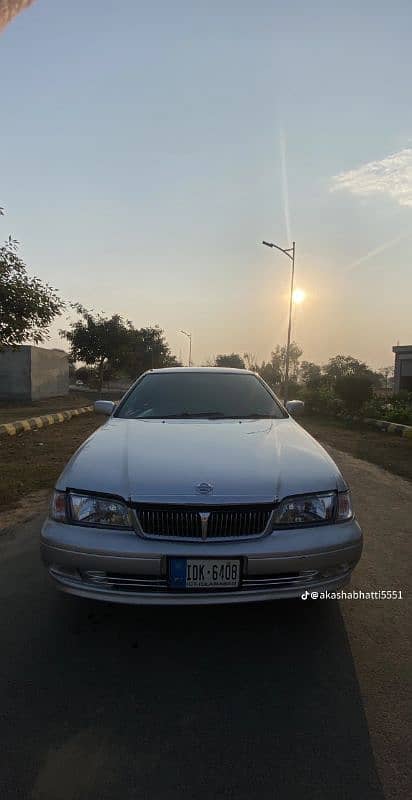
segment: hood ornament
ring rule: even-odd
[[[199,493],[203,495],[207,495],[212,493],[214,489],[213,485],[207,482],[201,482],[195,486],[195,488]]]

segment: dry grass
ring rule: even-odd
[[[360,425],[350,427],[342,423],[330,420],[306,417],[299,421],[313,436],[321,442],[329,445],[363,460],[371,462],[407,479],[412,480],[412,439],[404,438],[397,435],[382,432]]]

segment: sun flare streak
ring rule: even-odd
[[[286,143],[283,129],[280,130],[280,152],[281,172],[283,205],[286,233],[287,242],[290,243],[291,239],[290,209],[289,200],[289,193],[287,172],[286,151]]]

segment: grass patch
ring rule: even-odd
[[[407,479],[412,480],[412,439],[402,437],[398,435],[378,431],[361,424],[350,424],[331,419],[312,417],[307,416],[298,421],[312,435],[321,442],[353,455],[358,458],[371,462]]]

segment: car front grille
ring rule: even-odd
[[[156,506],[140,507],[136,509],[138,519],[143,533],[148,536],[155,537],[206,540],[212,539],[216,540],[257,536],[265,532],[273,509],[272,505],[265,504],[253,506],[222,507],[210,510],[203,508],[189,509],[185,507],[160,507]]]

